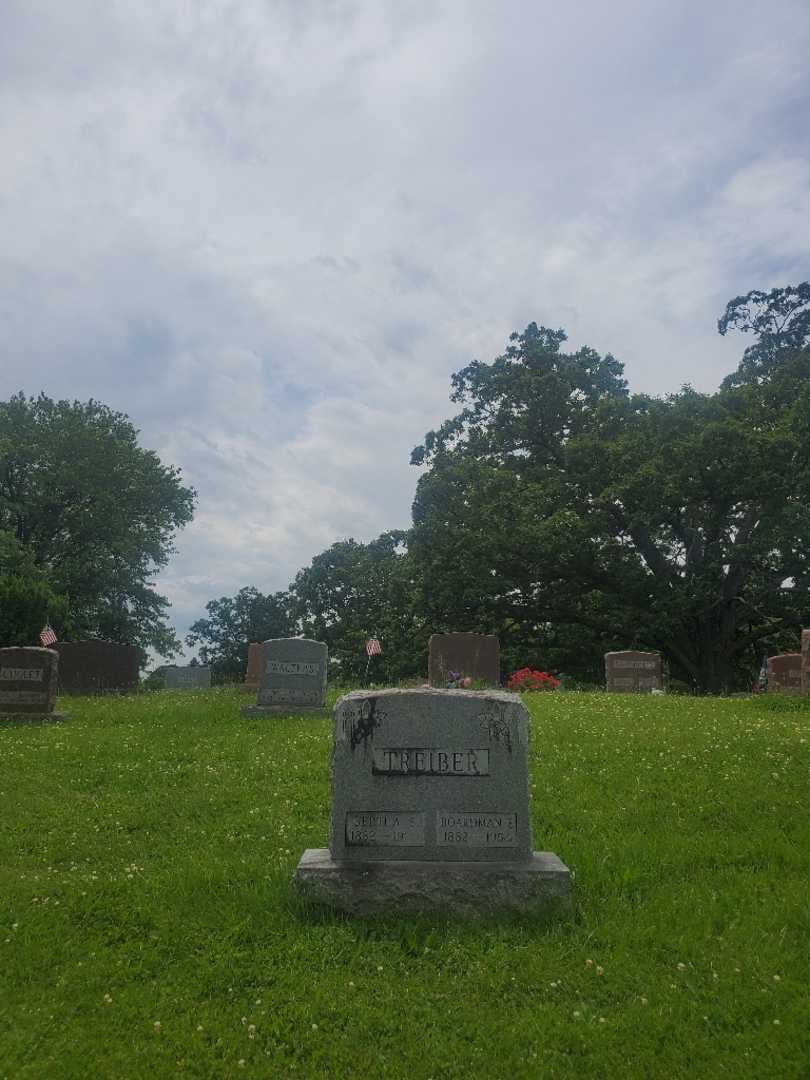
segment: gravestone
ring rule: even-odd
[[[259,685],[261,677],[262,665],[263,643],[259,642],[249,643],[248,652],[247,667],[244,681],[242,685],[245,692],[258,692]]]
[[[243,707],[241,713],[247,716],[269,715],[303,711],[320,711],[324,709],[327,677],[328,650],[325,643],[302,638],[283,638],[266,640],[262,646],[262,665],[256,705]]]
[[[502,691],[416,690],[353,691],[340,699],[335,707],[332,767],[332,809],[329,848],[305,850],[295,875],[296,886],[309,898],[355,914],[413,911],[483,914],[498,910],[540,910],[569,898],[571,873],[554,853],[533,851],[528,784],[528,714],[518,695]]]
[[[186,690],[209,689],[211,685],[211,671],[209,667],[197,665],[179,666],[172,665],[166,668],[165,677],[165,683],[166,689],[179,690]]]
[[[802,653],[786,653],[770,657],[767,666],[768,692],[793,693],[801,693],[802,685]]]
[[[55,650],[37,647],[0,647],[0,718],[5,719],[17,718],[31,720],[55,720],[64,718],[65,714],[54,712],[57,689],[59,655]]]
[[[100,640],[90,640],[76,643],[60,642],[54,646],[59,654],[59,693],[72,694],[94,694],[112,691],[125,691],[137,689],[140,661],[140,652],[138,647]]]
[[[659,691],[663,689],[662,659],[660,653],[647,651],[628,650],[605,653],[605,663],[607,690],[611,692],[644,692]]]
[[[810,630],[803,630],[801,638],[801,691],[803,694],[810,695]]]
[[[429,684],[434,687],[446,687],[451,672],[460,674],[496,687],[500,684],[500,669],[499,642],[497,636],[471,633],[452,633],[448,634],[432,634],[429,640]]]

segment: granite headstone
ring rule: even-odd
[[[258,692],[259,684],[261,679],[263,646],[263,642],[254,642],[249,644],[248,649],[247,667],[243,687],[246,692]]]
[[[802,684],[802,653],[786,653],[770,657],[767,666],[768,692],[790,693],[801,694]]]
[[[663,675],[661,654],[657,652],[626,650],[605,653],[606,684],[608,692],[649,692],[663,689]]]
[[[140,662],[140,652],[137,647],[100,640],[90,640],[81,642],[58,642],[55,647],[59,654],[59,691],[66,694],[94,694],[112,691],[129,691],[137,688]]]
[[[432,634],[429,640],[429,682],[432,687],[446,687],[451,673],[456,673],[495,687],[500,684],[500,666],[499,643],[497,636],[472,633]]]
[[[502,909],[537,910],[568,898],[571,874],[555,854],[533,851],[528,784],[528,714],[519,697],[504,691],[422,690],[355,691],[341,698],[335,707],[330,848],[307,850],[294,877],[300,889],[311,898],[352,913],[419,911],[482,914]]]
[[[166,668],[165,677],[165,685],[167,689],[178,690],[186,690],[209,689],[211,685],[211,669],[206,666],[197,665],[179,666],[172,665]]]
[[[810,695],[810,630],[803,630],[801,638],[801,690],[803,694]]]
[[[252,716],[305,711],[319,711],[324,709],[327,680],[328,650],[325,643],[303,638],[283,638],[264,641],[262,651],[262,667],[256,705],[243,707],[241,713]]]
[[[0,718],[18,717],[33,720],[50,720],[63,718],[64,714],[54,712],[57,691],[59,654],[55,650],[37,647],[0,647]]]

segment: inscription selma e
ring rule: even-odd
[[[388,845],[419,846],[425,843],[425,814],[420,812],[416,813],[387,811],[367,812],[354,811],[346,813],[345,834],[347,846],[373,846]]]
[[[377,775],[398,776],[463,776],[468,777],[489,776],[490,772],[489,748],[481,748],[457,750],[437,748],[373,748],[372,773]]]
[[[7,681],[32,681],[43,682],[44,668],[22,668],[2,667],[0,670],[0,680]]]
[[[658,668],[657,661],[649,660],[620,660],[613,661],[613,667],[617,669],[622,668],[636,670],[650,670]]]

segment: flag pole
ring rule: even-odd
[[[377,637],[375,632],[372,636],[368,638],[366,642],[367,662],[365,672],[364,682],[368,683],[368,676],[372,655],[382,654]]]

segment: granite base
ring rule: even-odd
[[[354,915],[425,913],[480,917],[508,911],[547,914],[568,907],[571,895],[571,872],[555,853],[537,851],[525,862],[378,861],[374,862],[334,861],[328,849],[307,849],[302,856],[294,876],[294,883],[301,895],[312,901]]]
[[[244,706],[240,708],[241,715],[249,717],[256,717],[272,715],[293,715],[302,712],[312,712],[320,714],[324,714],[330,711],[326,706],[300,705],[291,703],[283,705],[258,705]]]

